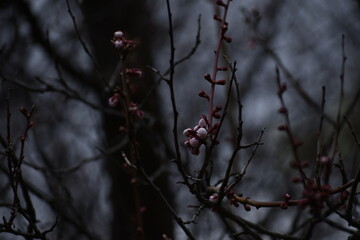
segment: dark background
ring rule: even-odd
[[[163,72],[168,68],[169,58],[168,26],[165,1],[126,0],[116,1],[70,1],[71,11],[76,19],[77,31],[74,26],[65,1],[18,1],[0,1],[0,99],[5,99],[12,88],[10,103],[12,138],[16,147],[24,126],[24,120],[18,111],[21,106],[29,108],[32,104],[36,105],[34,120],[36,124],[27,140],[23,176],[29,185],[40,228],[49,228],[58,216],[59,220],[56,230],[49,235],[51,239],[136,239],[136,226],[134,216],[134,201],[130,183],[131,175],[123,166],[120,150],[127,147],[127,139],[117,130],[124,120],[122,115],[107,106],[107,100],[112,94],[113,78],[117,84],[119,56],[110,43],[114,31],[121,30],[138,45],[128,58],[130,66],[144,69],[144,78],[135,84],[137,90],[133,100],[144,105],[145,118],[139,126],[138,137],[145,170],[155,177],[155,181],[183,219],[190,219],[196,211],[188,206],[198,204],[184,186],[176,183],[181,179],[171,161],[174,156],[171,134],[172,115],[167,85],[145,66],[153,66]],[[298,84],[316,104],[320,105],[322,86],[326,86],[326,100],[325,111],[330,120],[325,120],[322,138],[324,142],[332,139],[338,109],[342,55],[342,34],[344,35],[346,56],[344,97],[341,113],[347,117],[359,134],[360,63],[360,10],[358,1],[300,1],[233,1],[229,13],[229,34],[234,40],[223,48],[231,61],[237,61],[237,73],[242,92],[244,131],[244,143],[255,142],[261,129],[266,128],[262,146],[238,190],[254,199],[269,200],[279,199],[286,191],[301,198],[301,191],[289,181],[296,173],[289,165],[291,159],[287,137],[276,128],[284,119],[276,112],[280,105],[277,95],[274,66],[280,66],[283,81],[288,82],[288,91],[285,96],[295,134],[304,141],[300,156],[313,163],[316,159],[319,111],[300,94]],[[201,114],[207,114],[207,104],[196,96],[198,92],[210,88],[202,75],[212,71],[212,60],[216,42],[217,24],[212,20],[213,13],[219,11],[213,1],[171,1],[174,21],[174,31],[177,59],[183,57],[194,47],[198,26],[198,18],[201,13],[201,43],[190,59],[176,68],[175,85],[179,113],[179,134],[184,129],[196,125]],[[144,222],[146,239],[161,239],[162,234],[179,239],[185,238],[154,191],[147,185],[141,187],[141,200],[145,207]],[[261,209],[247,213],[239,209],[248,219],[278,232],[287,231],[298,210]],[[236,126],[236,107],[233,103],[221,137],[221,145],[216,154],[214,179],[222,175],[231,152]],[[199,217],[199,223],[190,226],[197,239],[227,239],[228,230],[220,218],[208,210]],[[343,123],[339,143],[339,148],[349,177],[353,178],[358,167],[359,151],[347,126]],[[4,154],[0,154],[0,202],[12,202]],[[313,239],[343,239],[348,235],[324,224],[318,226]],[[6,101],[0,101],[0,134],[4,139],[6,131]],[[200,165],[198,157],[191,156],[181,145],[189,171],[194,172]],[[242,167],[251,150],[243,150],[237,165]],[[217,103],[224,103],[225,91],[220,88],[216,91]],[[341,176],[335,169],[332,185],[339,185]],[[0,233],[0,239],[23,239],[7,233]],[[1,216],[9,217],[9,210],[0,208]],[[254,11],[260,12],[261,20],[254,17]],[[25,226],[21,218],[17,223],[20,228]],[[0,153],[5,153],[5,147],[1,146]],[[306,218],[308,213],[304,211],[302,216]]]

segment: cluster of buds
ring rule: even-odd
[[[111,41],[111,42],[116,49],[119,50],[130,50],[134,48],[135,46],[135,45],[134,41],[127,39],[124,37],[124,33],[121,31],[115,31],[114,34],[113,38]]]
[[[303,192],[303,197],[304,195],[305,199],[301,204],[303,206],[307,206],[307,204],[310,208],[310,212],[315,215],[319,215],[324,207],[324,203],[329,197],[331,193],[331,191],[330,193],[331,187],[328,185],[324,185],[320,186],[314,181],[309,179]]]
[[[125,69],[125,74],[129,77],[138,79],[142,78],[143,74],[142,70],[137,68],[132,68],[130,69]]]
[[[194,129],[188,128],[183,131],[183,134],[188,138],[184,143],[185,145],[193,155],[197,155],[199,154],[199,150],[202,144],[205,144],[208,137],[208,124],[209,124],[207,119],[206,116],[202,116],[199,121],[198,125],[195,126]]]
[[[221,29],[221,35],[222,39],[226,41],[228,43],[229,43],[233,40],[231,38],[225,35],[225,34],[228,29],[228,22],[224,21],[219,15],[216,14],[213,16],[214,20],[218,21],[222,24]],[[224,2],[221,0],[217,0],[216,3],[217,5],[221,7],[228,8],[228,4]]]
[[[204,75],[205,81],[206,79],[209,83],[219,85],[224,85],[226,84],[226,80],[224,79],[217,80],[213,80],[210,75],[211,74],[206,74]]]
[[[239,207],[239,204],[236,199],[234,191],[230,189],[230,190],[227,191],[226,196],[226,197],[229,201],[230,205],[232,205],[236,207]]]
[[[142,119],[144,116],[144,112],[140,110],[137,104],[132,102],[130,102],[128,107],[128,111],[133,114],[139,119]],[[114,107],[115,107],[119,104],[120,98],[120,93],[114,93],[114,95],[109,98],[108,101],[109,106]]]
[[[284,201],[280,204],[280,206],[282,209],[287,209],[288,207],[288,202],[290,201],[291,197],[291,195],[287,193],[286,194],[285,193],[283,197]]]

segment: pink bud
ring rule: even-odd
[[[225,85],[226,84],[226,80],[224,79],[220,80],[215,81],[215,84],[221,85]]]
[[[190,146],[194,148],[196,148],[200,147],[201,143],[200,142],[197,138],[190,138],[189,142],[190,140]]]
[[[28,114],[27,108],[26,110],[24,107],[20,107],[20,112],[25,116],[29,115]]]
[[[140,207],[139,211],[140,213],[144,213],[147,209],[147,208],[143,206],[144,207]]]
[[[232,40],[232,38],[227,36],[223,36],[223,39],[228,43],[230,43]]]
[[[227,71],[228,68],[225,66],[221,67],[219,67],[218,70],[221,71]]]
[[[115,93],[113,96],[108,99],[108,104],[112,107],[116,107],[119,101],[119,97],[120,97],[119,93]]]
[[[282,202],[280,205],[281,209],[287,209],[288,207],[288,206],[287,202]]]
[[[122,38],[124,35],[122,31],[118,31],[114,32],[114,38]]]
[[[297,148],[298,147],[300,147],[303,143],[303,141],[297,139],[293,139],[293,146]]]
[[[215,15],[213,16],[214,20],[216,20],[222,22],[222,20],[220,16],[219,15]]]
[[[251,211],[251,207],[249,205],[245,205],[245,203],[243,206],[246,211]]]
[[[323,164],[324,164],[328,162],[329,162],[329,158],[325,156],[321,156],[323,157],[320,157],[319,162]]]
[[[222,107],[219,103],[214,109],[213,111],[216,112],[218,112],[222,110]]]
[[[222,29],[222,34],[226,34],[225,33],[228,29],[228,25],[225,24],[223,25],[221,31]]]
[[[118,130],[120,131],[118,132],[124,133],[128,132],[128,128],[127,128],[124,126],[120,126]]]
[[[114,46],[116,49],[120,49],[124,47],[124,42],[121,40],[115,40],[117,41],[113,42]]]
[[[224,1],[218,0],[216,1],[217,5],[224,7],[228,6],[223,2]]]
[[[134,68],[132,69],[125,69],[126,76],[127,75],[131,77],[138,78],[138,79],[142,77],[143,74],[141,69]]]
[[[207,99],[208,100],[209,100],[209,96],[204,92],[206,91],[201,90],[198,94],[199,96]]]
[[[199,121],[198,126],[201,128],[205,128],[206,126],[206,122],[204,118],[201,118]]]
[[[285,90],[286,92],[287,87],[286,83],[282,83],[280,86],[279,92],[280,92],[281,95]]]
[[[290,180],[294,183],[298,183],[302,182],[302,179],[298,177],[294,177]]]
[[[212,80],[210,74],[205,74],[204,77],[207,81],[212,82]]]
[[[213,116],[214,118],[219,119],[220,119],[221,115],[219,113],[215,112],[214,111]]]
[[[183,133],[185,136],[190,137],[193,131],[191,128],[188,128],[184,130]]]
[[[291,195],[287,193],[286,194],[285,193],[283,197],[285,201],[289,201],[291,199]]]
[[[136,117],[139,119],[143,119],[144,115],[144,112],[138,109],[136,112]]]
[[[216,193],[212,194],[209,198],[209,201],[215,203],[218,198],[218,194]]]
[[[207,130],[204,128],[200,128],[195,132],[197,132],[197,136],[200,138],[198,139],[205,140],[207,136]]]

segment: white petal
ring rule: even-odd
[[[190,131],[192,131],[192,129],[190,128],[188,128],[184,130],[183,133],[185,136],[189,137],[190,135]]]
[[[197,132],[197,136],[202,140],[205,140],[207,136],[208,133],[206,129],[204,128],[200,128],[195,132]]]
[[[206,122],[204,118],[201,118],[199,121],[198,126],[202,128],[205,128],[206,126]]]
[[[192,138],[191,137],[190,142],[191,147],[196,148],[200,146],[201,144],[198,139],[194,138]]]

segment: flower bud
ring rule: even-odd
[[[190,137],[193,131],[191,128],[188,128],[184,130],[183,133],[185,136]]]
[[[225,85],[226,84],[226,80],[224,79],[220,80],[218,80],[213,83],[220,85]]]
[[[139,79],[143,77],[142,76],[143,74],[141,69],[133,68],[131,69],[125,69],[125,72],[127,76]]]
[[[119,132],[123,133],[127,133],[129,131],[127,127],[124,126],[120,126],[118,130],[119,130]]]
[[[204,77],[207,81],[212,82],[212,80],[210,74],[205,74]]]
[[[222,22],[222,20],[220,16],[215,14],[214,17],[213,15],[214,20]]]
[[[300,147],[303,143],[303,141],[297,139],[293,139],[292,143],[295,148]]]
[[[223,38],[227,43],[228,43],[232,42],[232,38],[224,35]]]
[[[329,158],[327,156],[323,156],[319,158],[319,163],[324,164],[329,162]]]
[[[213,116],[214,118],[219,119],[221,118],[221,115],[219,113],[215,112],[214,111]]]
[[[227,71],[228,68],[225,66],[221,67],[216,68],[220,71]]]
[[[113,42],[114,46],[116,49],[120,49],[124,47],[124,42],[121,40],[117,40]]]
[[[286,83],[282,83],[280,86],[279,93],[282,94],[285,90],[286,92],[287,87]]]
[[[222,110],[222,106],[219,104],[217,105],[216,106],[213,111],[216,112],[218,112]]]
[[[19,109],[21,113],[25,116],[27,116],[28,112],[26,108],[22,107],[19,108],[21,109]]]
[[[216,202],[218,198],[218,194],[216,193],[213,194],[209,197],[209,201],[215,203]]]
[[[207,136],[207,130],[204,128],[200,128],[195,132],[197,132],[197,136],[200,138],[198,139],[205,140]]]
[[[190,146],[194,148],[199,148],[201,144],[199,140],[198,139],[193,137],[194,138],[190,138],[189,143],[190,141]]]
[[[282,202],[280,205],[281,209],[287,209],[288,207],[288,206],[287,202]]]
[[[137,109],[135,113],[136,117],[139,119],[143,119],[144,117],[144,112],[138,109]]]
[[[286,194],[285,193],[283,197],[285,201],[289,201],[291,199],[291,195],[287,193]]]
[[[118,39],[123,37],[124,35],[125,34],[121,31],[117,31],[115,32],[114,33],[114,38],[117,38]]]
[[[34,126],[35,124],[36,123],[32,121],[28,124],[28,128],[30,128]]]
[[[222,1],[220,0],[217,0],[216,3],[216,4],[220,6],[224,7],[228,6]]]
[[[120,97],[119,93],[115,93],[113,96],[108,99],[108,104],[112,107],[116,107],[118,105],[119,101],[119,97]]]
[[[208,100],[209,100],[209,96],[204,92],[206,91],[201,90],[198,94],[199,96],[207,99]]]
[[[298,183],[302,182],[302,179],[298,177],[294,177],[290,180],[294,183]]]
[[[243,206],[246,211],[251,211],[251,207],[248,205],[244,204]]]
[[[206,120],[203,118],[202,117],[199,121],[198,126],[201,128],[205,128],[206,126]]]

